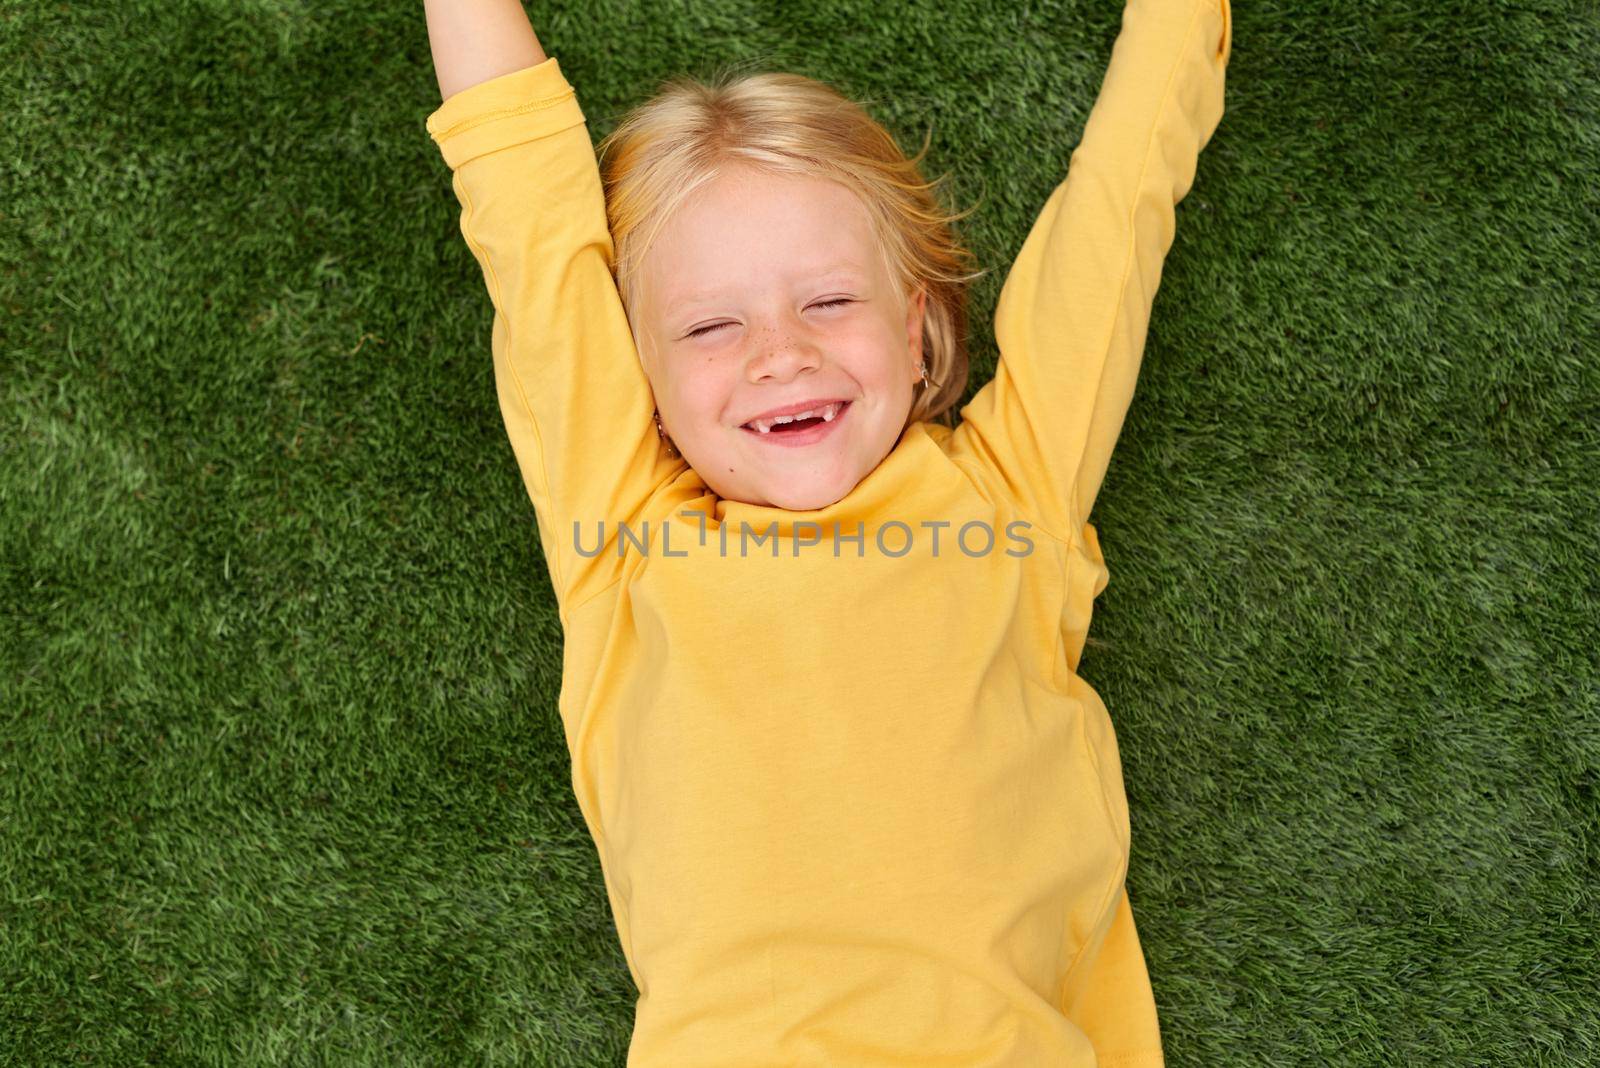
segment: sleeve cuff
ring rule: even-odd
[[[481,155],[546,136],[585,122],[574,91],[561,72],[556,57],[549,57],[541,63],[490,79],[452,95],[426,119],[426,128],[452,170]]]

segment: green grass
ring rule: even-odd
[[[561,633],[529,506],[493,399],[489,304],[425,117],[438,103],[420,3],[322,5],[296,0],[83,3],[0,1],[0,353],[0,627],[0,1064],[622,1064],[634,1000],[593,848],[572,795],[557,708]],[[1600,1059],[1600,91],[1600,18],[1592,4],[1539,0],[1516,7],[1452,3],[1238,3],[1226,112],[1179,214],[1136,398],[1094,515],[1111,571],[1082,667],[1116,721],[1135,831],[1129,882],[1172,1065],[1576,1065]],[[596,138],[667,76],[744,59],[814,75],[864,99],[910,148],[932,124],[931,166],[962,204],[985,198],[964,232],[991,275],[973,291],[974,392],[995,366],[990,318],[1007,267],[1078,140],[1120,24],[1119,3],[534,4],[540,37],[577,87]]]

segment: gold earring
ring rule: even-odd
[[[926,361],[924,360],[919,363],[919,370],[921,374],[921,387],[926,388],[929,384],[929,380]]]
[[[654,421],[658,434],[665,445],[668,455],[673,456],[678,455],[677,449],[665,432],[661,422],[658,409],[654,414]]]

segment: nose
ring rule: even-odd
[[[753,353],[747,365],[747,379],[753,383],[772,381],[786,382],[803,373],[814,371],[819,367],[821,358],[819,350],[804,338],[781,329],[769,326],[763,328],[758,336]]]

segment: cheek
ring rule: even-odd
[[[671,393],[678,409],[699,419],[718,419],[727,405],[733,388],[733,383],[727,363],[702,353],[686,354],[675,366],[671,378]]]
[[[899,339],[888,335],[881,328],[873,330],[869,336],[863,336],[855,340],[852,345],[851,369],[857,378],[880,388],[896,386],[909,373],[907,369],[909,358],[904,346]]]

